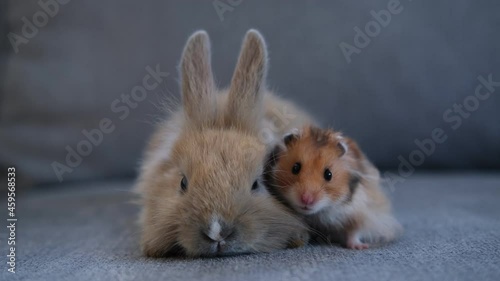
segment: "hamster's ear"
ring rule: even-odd
[[[348,152],[348,146],[345,139],[342,135],[338,135],[336,136],[337,140],[337,146],[340,151],[340,157],[344,155]]]
[[[296,128],[295,128],[291,130],[292,131],[284,135],[283,139],[285,146],[288,146],[294,142],[299,139],[300,135],[300,131]]]
[[[267,53],[265,41],[260,33],[255,30],[249,30],[245,36],[235,71],[233,75],[229,92],[226,118],[229,124],[236,125],[237,127],[254,129],[261,122],[263,106],[262,103],[263,91],[265,87],[265,80],[267,73]]]
[[[180,66],[181,76],[181,82],[182,102],[186,118],[194,124],[199,125],[203,125],[214,120],[216,107],[215,84],[211,67],[211,56],[209,36],[205,31],[197,31],[189,38],[183,52]]]

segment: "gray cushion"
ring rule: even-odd
[[[240,4],[219,15],[213,3],[229,3],[225,0],[200,2],[195,0],[169,1],[152,0],[138,1],[109,0],[111,1],[70,1],[26,44],[21,44],[17,55],[11,51],[1,92],[3,101],[0,108],[0,164],[7,165],[15,164],[36,183],[58,181],[50,164],[55,161],[65,164],[66,145],[75,149],[80,141],[85,140],[81,130],[97,128],[101,118],[110,118],[117,126],[72,173],[64,173],[64,179],[100,178],[133,173],[142,148],[152,129],[151,124],[159,114],[152,103],[157,103],[158,97],[178,92],[176,67],[187,36],[197,29],[206,29],[212,37],[214,69],[220,85],[225,86],[230,79],[243,35],[251,27],[261,30],[268,42],[271,62],[269,85],[279,93],[296,101],[315,114],[324,125],[333,126],[358,139],[370,158],[382,168],[395,168],[400,162],[399,155],[406,159],[417,147],[414,141],[430,138],[435,127],[443,128],[449,138],[421,163],[420,168],[500,168],[500,108],[499,88],[465,119],[457,131],[451,128],[457,121],[455,112],[445,120],[442,115],[455,104],[474,94],[480,76],[492,74],[493,80],[500,81],[500,41],[497,36],[500,19],[497,14],[500,2],[494,0],[476,1],[459,0],[439,1],[401,1],[400,13],[392,15],[390,22],[348,63],[339,47],[342,42],[354,45],[355,27],[365,28],[374,19],[370,12],[387,9],[388,0],[338,1],[318,1],[311,3],[297,0],[265,1],[232,1]],[[153,91],[123,120],[111,108],[112,103],[141,83],[146,74],[145,67],[158,65],[171,75]],[[22,34],[22,17],[30,18],[41,9],[35,0],[10,0],[8,18],[11,33]]]
[[[500,280],[500,204],[500,174],[419,174],[410,178],[390,193],[393,200],[396,214],[405,228],[405,234],[398,242],[382,247],[359,251],[349,250],[334,246],[308,246],[304,248],[271,253],[207,259],[149,259],[141,256],[138,249],[137,206],[131,203],[134,197],[129,193],[131,182],[84,183],[36,190],[30,194],[19,195],[17,242],[17,272],[15,276],[21,280],[212,280],[315,280],[319,281],[344,280]],[[0,274],[0,280],[10,280],[11,274],[3,269]],[[6,231],[1,231],[2,241],[6,241]],[[6,243],[1,243],[2,253],[6,252]]]

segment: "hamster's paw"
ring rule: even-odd
[[[369,244],[365,243],[357,242],[348,242],[347,247],[347,248],[356,250],[360,250],[367,249],[369,248]]]
[[[357,235],[350,235],[347,240],[346,247],[349,249],[361,250],[370,248],[369,247],[369,245],[370,244],[361,242],[361,241]]]

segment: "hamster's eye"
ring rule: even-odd
[[[332,178],[332,174],[330,170],[329,169],[325,169],[324,175],[324,179],[327,181],[330,181]]]
[[[188,184],[187,178],[184,175],[180,183],[181,190],[184,192],[186,192]]]
[[[252,191],[257,190],[259,186],[257,181],[254,181],[253,185],[252,186]]]
[[[301,164],[298,162],[294,164],[292,168],[292,173],[296,175],[300,172],[301,168]]]

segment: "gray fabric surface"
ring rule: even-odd
[[[399,154],[405,157],[416,148],[413,140],[431,137],[433,128],[442,127],[450,137],[420,167],[425,168],[500,168],[500,101],[498,89],[471,114],[455,132],[443,118],[445,111],[474,93],[478,76],[492,74],[495,81],[500,80],[500,40],[498,36],[500,2],[495,0],[401,1],[402,9],[360,53],[353,55],[351,64],[347,63],[338,44],[342,42],[354,44],[354,27],[363,27],[373,19],[369,12],[387,9],[388,0],[338,1],[230,1],[239,4],[219,17],[212,1],[185,0],[173,1],[149,0],[140,1],[106,0],[87,1],[70,1],[26,44],[20,45],[18,54],[10,53],[1,93],[3,102],[0,108],[0,166],[16,164],[33,182],[52,182],[58,181],[51,167],[52,161],[65,162],[67,144],[73,148],[85,138],[80,131],[96,128],[101,118],[109,117],[117,126],[72,173],[65,174],[64,180],[99,178],[132,174],[141,151],[152,129],[150,123],[158,112],[152,104],[168,92],[177,93],[177,65],[185,39],[196,29],[206,29],[212,37],[214,70],[220,85],[225,87],[230,79],[243,35],[250,27],[261,30],[268,42],[270,59],[269,85],[284,96],[293,99],[315,114],[325,124],[340,129],[357,140],[379,167],[397,167]],[[110,108],[112,102],[141,82],[146,73],[145,66],[157,64],[171,75],[122,121]],[[40,8],[37,0],[9,0],[7,21],[12,32],[22,34],[23,17],[31,18]]]
[[[285,250],[273,253],[206,259],[147,259],[140,256],[137,243],[137,229],[135,225],[137,207],[129,203],[132,198],[129,193],[131,182],[82,183],[58,188],[50,188],[18,196],[18,271],[15,276],[1,269],[0,280],[211,280],[215,281],[232,280],[314,280],[318,281],[345,280],[500,280],[500,174],[419,174],[410,178],[391,193],[397,215],[407,231],[400,240],[384,247],[360,251],[348,250],[331,246],[309,246],[301,249]],[[0,264],[5,267],[5,255],[1,255]],[[0,247],[2,253],[7,252],[3,242]],[[5,241],[5,233],[3,229],[1,241]]]

